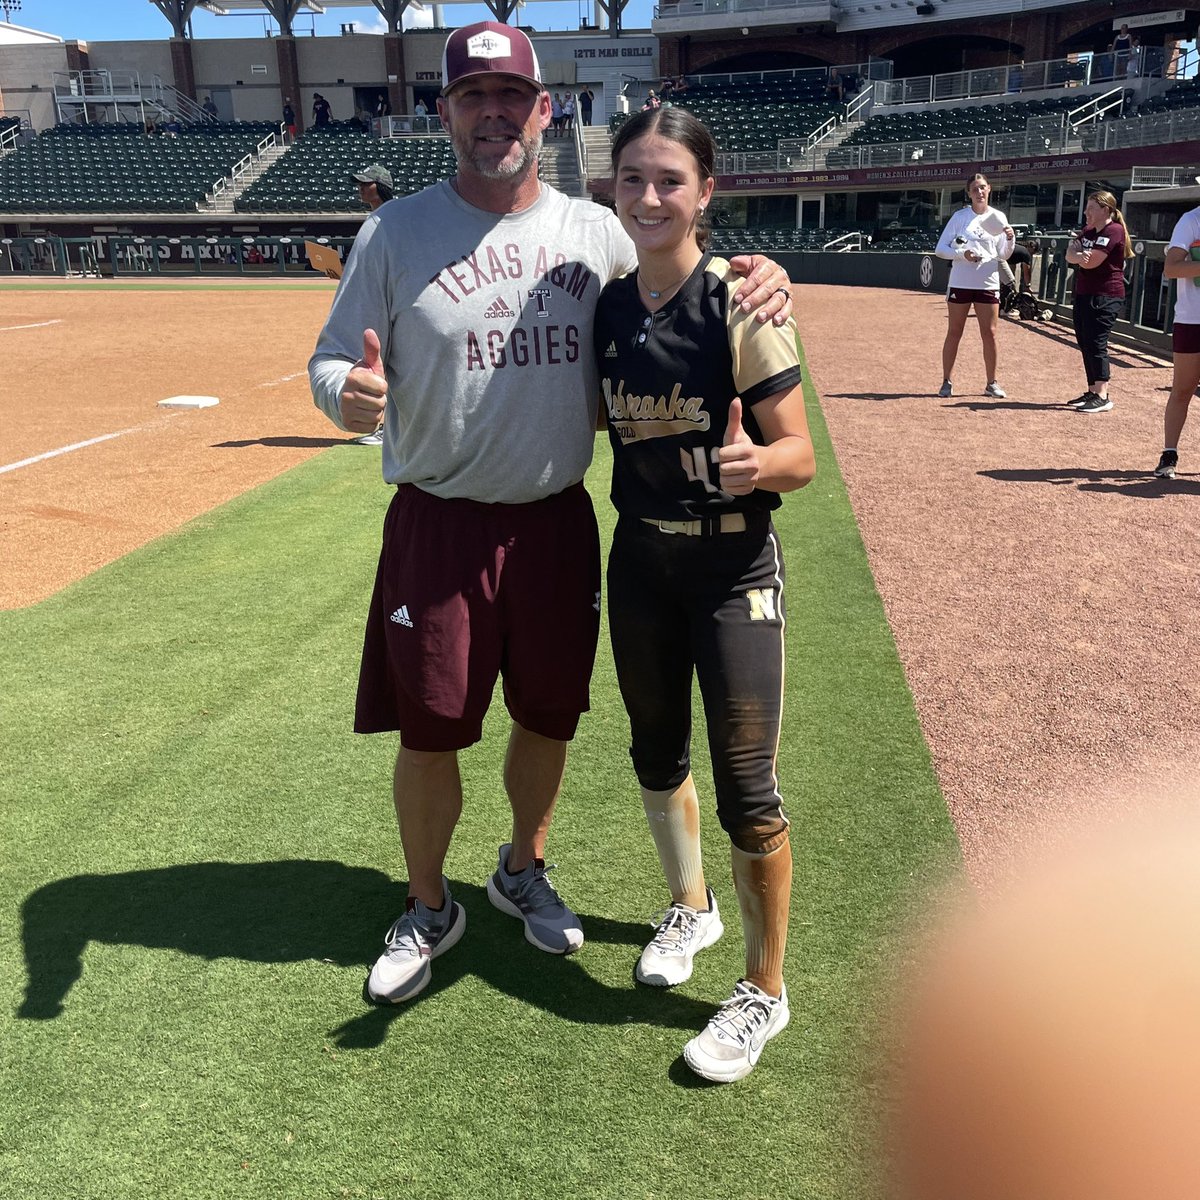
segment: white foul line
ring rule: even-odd
[[[280,385],[307,374],[306,370],[287,375],[274,380],[265,382],[257,385],[260,388],[266,388]]]
[[[62,323],[62,319],[53,319],[53,320],[7,327],[0,327],[0,332],[4,332],[43,327]]]
[[[56,449],[10,464],[0,466],[0,475],[17,469],[59,456],[66,453],[120,437],[132,433],[147,429],[150,425],[144,425],[98,436],[93,438]]]

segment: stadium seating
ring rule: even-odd
[[[392,173],[396,195],[409,194],[453,174],[456,163],[449,138],[441,135],[380,139],[348,125],[309,130],[234,203],[237,211],[247,213],[298,212],[335,212],[360,213],[364,210],[350,175],[377,161]]]
[[[825,103],[827,81],[825,71],[767,72],[761,81],[694,84],[673,101],[693,112],[709,127],[720,151],[740,153],[774,151],[781,139],[804,138],[844,110],[842,106]],[[610,130],[615,131],[626,118],[625,114],[615,114],[610,120]]]
[[[1195,79],[1172,85],[1166,92],[1141,105],[1138,110],[1138,116],[1146,116],[1200,105],[1200,80]]]
[[[947,104],[911,112],[891,113],[872,117],[843,142],[844,146],[926,141],[947,138],[962,138],[1024,132],[1031,119],[1063,116],[1083,103],[1077,95],[1029,101],[1015,101],[973,106]]]
[[[54,126],[0,161],[0,210],[12,212],[67,213],[134,212],[192,212],[217,180],[226,175],[268,133],[279,127],[269,122],[229,122],[217,124],[181,125],[178,135],[147,136],[141,125],[126,123]]]

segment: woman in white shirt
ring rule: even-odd
[[[980,330],[987,381],[983,394],[996,398],[1004,398],[1006,394],[996,380],[997,349],[996,336],[999,323],[999,262],[1009,258],[1015,246],[1015,235],[1004,213],[989,206],[990,184],[983,174],[974,174],[965,188],[970,205],[951,215],[935,251],[939,257],[953,261],[947,295],[948,329],[942,352],[943,382],[938,395],[944,398],[953,395],[952,374],[961,338],[969,312],[974,307]]]
[[[1200,383],[1200,262],[1193,258],[1193,246],[1200,252],[1200,206],[1183,214],[1175,226],[1165,253],[1164,276],[1177,280],[1177,288],[1173,329],[1173,381],[1164,416],[1164,448],[1154,474],[1161,478],[1174,478],[1178,463],[1178,441],[1186,421],[1192,397]]]

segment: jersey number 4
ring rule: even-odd
[[[699,446],[688,450],[681,447],[680,452],[681,465],[685,474],[690,481],[700,483],[707,492],[720,493],[721,489],[712,482],[712,473],[710,469],[710,461],[715,467],[719,460],[719,447],[713,447],[706,452],[705,447]]]

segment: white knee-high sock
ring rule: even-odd
[[[699,831],[699,803],[693,779],[690,774],[683,783],[670,791],[652,791],[642,788],[643,804],[662,868],[673,900],[701,910],[707,909],[708,903],[702,865]]]

